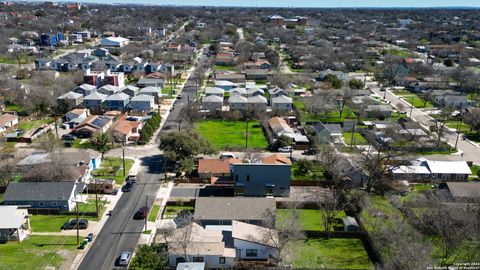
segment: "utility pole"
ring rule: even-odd
[[[146,196],[145,204],[146,210],[145,219],[144,217],[145,223],[145,231],[147,231],[147,221],[149,212],[148,209],[148,196]]]
[[[410,117],[411,118],[413,110],[413,105],[411,105],[410,112],[409,118]],[[413,103],[413,102],[412,101],[412,103]]]
[[[246,135],[245,133],[246,138],[245,145],[245,149],[248,149],[248,117],[246,117]]]
[[[95,195],[96,211],[96,217],[100,216],[99,215],[98,197],[98,184],[96,179],[94,179],[95,187]]]
[[[455,149],[457,149],[457,147],[459,139],[460,133],[462,122],[460,119],[458,126],[457,127],[457,135],[455,145]]]
[[[125,178],[126,174],[125,161],[125,141],[122,141],[122,154],[123,170],[123,175]]]
[[[78,202],[76,202],[76,221],[77,237],[77,245],[79,245],[79,223],[78,225],[79,221],[79,217]]]
[[[353,147],[354,138],[355,132],[356,124],[354,121],[353,126],[351,140],[351,147]]]

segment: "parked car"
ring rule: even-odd
[[[134,219],[145,219],[147,217],[149,210],[149,208],[147,207],[141,207],[134,215]]]
[[[131,252],[127,251],[123,251],[125,252],[122,252],[118,260],[118,265],[121,266],[128,266],[129,263],[132,255]]]
[[[309,149],[304,150],[303,154],[306,155],[315,155],[317,153],[317,149],[313,148],[309,148]]]
[[[113,195],[117,195],[119,190],[118,188],[114,188],[111,194]]]
[[[75,136],[71,134],[64,134],[63,136],[62,134],[62,139],[66,141],[72,141],[76,139],[76,136]]]
[[[134,174],[128,176],[128,181],[132,183],[136,183],[136,175],[132,175]]]
[[[230,152],[224,152],[220,154],[220,159],[227,159],[231,158],[235,159],[236,158],[234,154]]]
[[[64,224],[62,227],[63,230],[76,229],[78,225],[78,229],[87,229],[88,227],[88,220],[84,219],[79,219],[77,224],[77,219],[72,219]]]
[[[123,193],[124,192],[128,192],[130,191],[132,187],[132,183],[131,182],[127,182],[122,188]]]
[[[293,147],[291,146],[288,146],[284,147],[278,148],[278,152],[289,152],[293,151]]]
[[[176,98],[178,99],[182,99],[182,94],[178,94]]]
[[[73,142],[71,141],[66,141],[63,143],[64,147],[69,148],[73,146]]]

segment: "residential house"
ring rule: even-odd
[[[79,118],[83,119],[87,118],[88,115],[89,117],[89,113],[88,109],[73,109],[65,114],[64,118],[65,120],[65,122],[69,122],[75,119]]]
[[[235,192],[237,196],[289,196],[290,192],[291,170],[291,164],[279,164],[257,163],[234,163],[231,167],[231,173],[235,183]]]
[[[270,97],[270,102],[272,98],[282,96],[288,96],[288,95],[286,91],[280,88],[276,87],[274,88],[272,88],[268,90]]]
[[[472,172],[466,161],[433,161],[423,158],[419,158],[411,161],[411,165],[390,166],[389,171],[394,179],[398,179],[416,182],[434,182],[457,181],[455,182],[467,181],[468,177]]]
[[[113,122],[111,117],[107,116],[100,116],[96,115],[88,118],[83,122],[76,127],[75,130],[75,134],[80,137],[85,138],[91,137],[94,133],[98,132],[102,132],[101,133],[105,132],[112,126]]]
[[[162,95],[161,90],[162,89],[158,87],[148,86],[149,87],[142,88],[139,93],[142,95],[148,95],[154,97],[155,101],[155,102],[159,103],[160,99]]]
[[[392,113],[393,113],[393,109],[391,105],[384,104],[381,104],[377,105],[368,105],[365,110],[367,117],[382,118],[387,118],[391,117]]]
[[[68,110],[78,107],[82,104],[83,100],[83,96],[82,94],[71,91],[58,97],[57,99],[59,106],[64,108]]]
[[[230,167],[232,163],[238,163],[242,161],[238,159],[234,159],[230,158],[231,159],[198,159],[198,170],[199,178],[204,179],[210,179],[213,177],[227,177],[231,176]]]
[[[261,112],[265,112],[267,108],[268,101],[267,100],[264,96],[258,95],[250,97],[247,98],[249,108],[255,111]]]
[[[113,124],[111,128],[111,132],[113,137],[116,142],[125,142],[134,141],[138,140],[140,136],[139,131],[140,133],[141,123],[139,122],[123,120],[120,120]]]
[[[122,47],[128,44],[129,43],[129,39],[120,37],[107,37],[100,40],[100,46],[109,47]]]
[[[1,114],[0,117],[0,134],[1,134],[11,128],[15,127],[18,123],[19,120],[17,115],[10,114],[6,113],[7,114]]]
[[[62,212],[69,212],[73,210],[76,204],[76,201],[81,201],[81,194],[86,186],[82,183],[78,183],[71,181],[67,182],[24,182],[10,183],[5,191],[3,199],[5,205],[11,205],[26,206],[27,208],[38,209],[58,209]]]
[[[434,90],[430,92],[430,94],[433,98],[436,105],[443,107],[447,107],[458,108],[458,109],[466,107],[474,104],[474,101],[472,101],[468,100],[467,96],[463,94],[450,90]]]
[[[102,59],[103,58],[107,57],[110,54],[108,49],[106,48],[98,48],[93,51],[93,55],[98,57]]]
[[[145,73],[148,74],[156,72],[158,72],[161,65],[160,63],[153,62],[149,62],[145,67]]]
[[[98,92],[105,95],[112,95],[118,92],[119,90],[120,89],[116,86],[112,86],[114,85],[107,84],[99,88],[97,91]]]
[[[228,102],[230,110],[244,110],[248,108],[248,99],[245,97],[238,95],[231,95],[228,100]]]
[[[220,53],[217,53],[215,60],[215,64],[217,65],[226,66],[231,66],[235,65],[235,57],[233,52],[224,52]]]
[[[247,97],[262,96],[265,94],[264,90],[260,89],[255,87],[256,88],[248,88],[246,91],[246,95]]]
[[[447,182],[439,184],[439,189],[443,189],[447,191],[451,198],[456,202],[467,202],[465,203],[477,201],[480,199],[480,182]]]
[[[231,96],[235,95],[246,96],[247,94],[247,90],[244,88],[234,88],[229,91],[230,95]]]
[[[223,101],[224,101],[223,97],[222,97],[215,95],[211,95],[209,96],[204,96],[202,99],[202,109],[205,110],[212,111],[210,112],[217,111],[222,111],[223,105]]]
[[[321,122],[319,122],[313,126],[316,132],[316,138],[319,143],[324,143],[337,142],[342,140],[343,136],[343,132],[341,126],[338,124],[325,124]]]
[[[82,39],[89,40],[90,40],[92,36],[92,32],[91,32],[88,30],[85,30],[81,31],[76,31],[72,33],[81,35]]]
[[[18,208],[17,206],[0,206],[0,241],[22,241],[30,234],[31,230],[29,217],[27,209]]]
[[[220,80],[215,80],[214,83],[215,87],[223,89],[223,90],[228,91],[236,87],[236,84],[230,81]]]
[[[327,75],[333,75],[337,77],[339,79],[343,81],[345,81],[347,78],[347,74],[341,71],[335,71],[328,69],[327,70],[319,72],[318,80],[322,81],[323,80],[324,80]]]
[[[206,97],[211,96],[217,96],[222,98],[223,99],[225,91],[224,89],[216,87],[206,87],[205,90],[205,95]]]
[[[103,71],[93,71],[89,69],[87,69],[84,73],[83,77],[84,83],[88,84],[89,85],[93,85],[97,87],[99,87],[103,84],[105,76],[105,72]]]
[[[232,225],[232,221],[239,221],[251,224],[261,224],[266,221],[266,213],[276,210],[275,198],[260,198],[252,197],[248,198],[238,197],[197,197],[195,203],[194,220],[202,226],[211,225]]]
[[[283,135],[288,137],[292,139],[295,144],[294,148],[297,149],[306,149],[308,148],[310,144],[308,138],[304,135],[303,135],[299,132],[295,132],[288,124],[285,120],[279,117],[274,117],[267,121],[269,122],[268,123],[270,128],[277,138]]]
[[[265,260],[278,257],[278,231],[260,226],[234,220],[232,223],[231,235],[233,239],[233,245],[236,250],[236,260]]]
[[[92,93],[97,91],[97,87],[94,85],[87,84],[83,84],[79,86],[75,88],[74,88],[73,92],[78,93],[84,96],[90,95]]]
[[[35,60],[35,68],[39,70],[46,70],[51,68],[52,60],[47,58],[40,58]]]
[[[103,110],[103,106],[104,102],[107,97],[107,95],[97,92],[93,92],[93,93],[88,95],[84,98],[83,105],[86,108],[92,110],[90,111],[98,112]]]
[[[125,86],[125,77],[123,72],[112,72],[109,70],[108,69],[105,73],[103,84],[108,84],[121,88]]]
[[[126,94],[122,92],[109,96],[105,99],[104,105],[107,110],[112,110],[125,111],[129,102],[130,98],[129,95]]]
[[[287,112],[292,110],[293,101],[292,98],[289,97],[284,95],[280,95],[271,99],[271,106],[273,111],[287,111]]]
[[[224,237],[222,230],[209,230],[196,223],[192,223],[182,228],[176,229],[171,235],[167,236],[168,250],[168,264],[170,267],[174,267],[186,261],[193,262],[200,262],[205,263],[205,268],[210,269],[229,268],[233,268],[236,252],[234,247],[226,247],[226,243],[223,241]],[[161,243],[165,242],[164,236],[158,235],[156,241]],[[187,239],[188,243],[185,249],[185,239]],[[186,254],[188,258],[184,258]]]
[[[149,95],[145,95],[141,94],[143,95],[139,95],[132,97],[130,101],[129,106],[134,112],[141,112],[143,113],[152,111],[155,107],[155,99],[153,96]]]
[[[246,79],[253,80],[267,80],[268,76],[269,75],[268,70],[262,69],[246,69],[245,72]]]
[[[170,43],[172,44],[168,44],[165,48],[165,51],[168,52],[179,52],[181,50],[181,46],[180,44]]]
[[[119,91],[125,94],[126,94],[132,98],[133,97],[139,94],[140,88],[132,85],[128,85],[124,87]]]
[[[147,78],[143,77],[138,80],[137,85],[139,87],[156,87],[163,88],[165,84],[165,83],[164,79],[158,78]]]
[[[229,81],[235,83],[241,83],[245,82],[245,74],[231,73],[227,73],[229,74],[216,74],[215,76],[215,80],[222,81]]]

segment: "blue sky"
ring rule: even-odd
[[[454,6],[461,6],[480,7],[480,0],[394,0],[293,0],[295,1],[289,0],[79,0],[83,2],[112,3],[138,3],[147,4],[170,5],[197,5],[220,6],[241,6],[264,7],[431,7]]]

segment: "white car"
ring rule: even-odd
[[[291,146],[288,146],[284,147],[278,148],[278,152],[289,152],[293,151],[293,147]]]
[[[222,154],[221,152],[220,159],[227,159],[231,158],[234,159],[236,158],[234,154],[230,152],[223,152]]]
[[[118,263],[119,266],[128,266],[129,262],[131,258],[131,252],[127,251],[125,251],[121,253]]]

